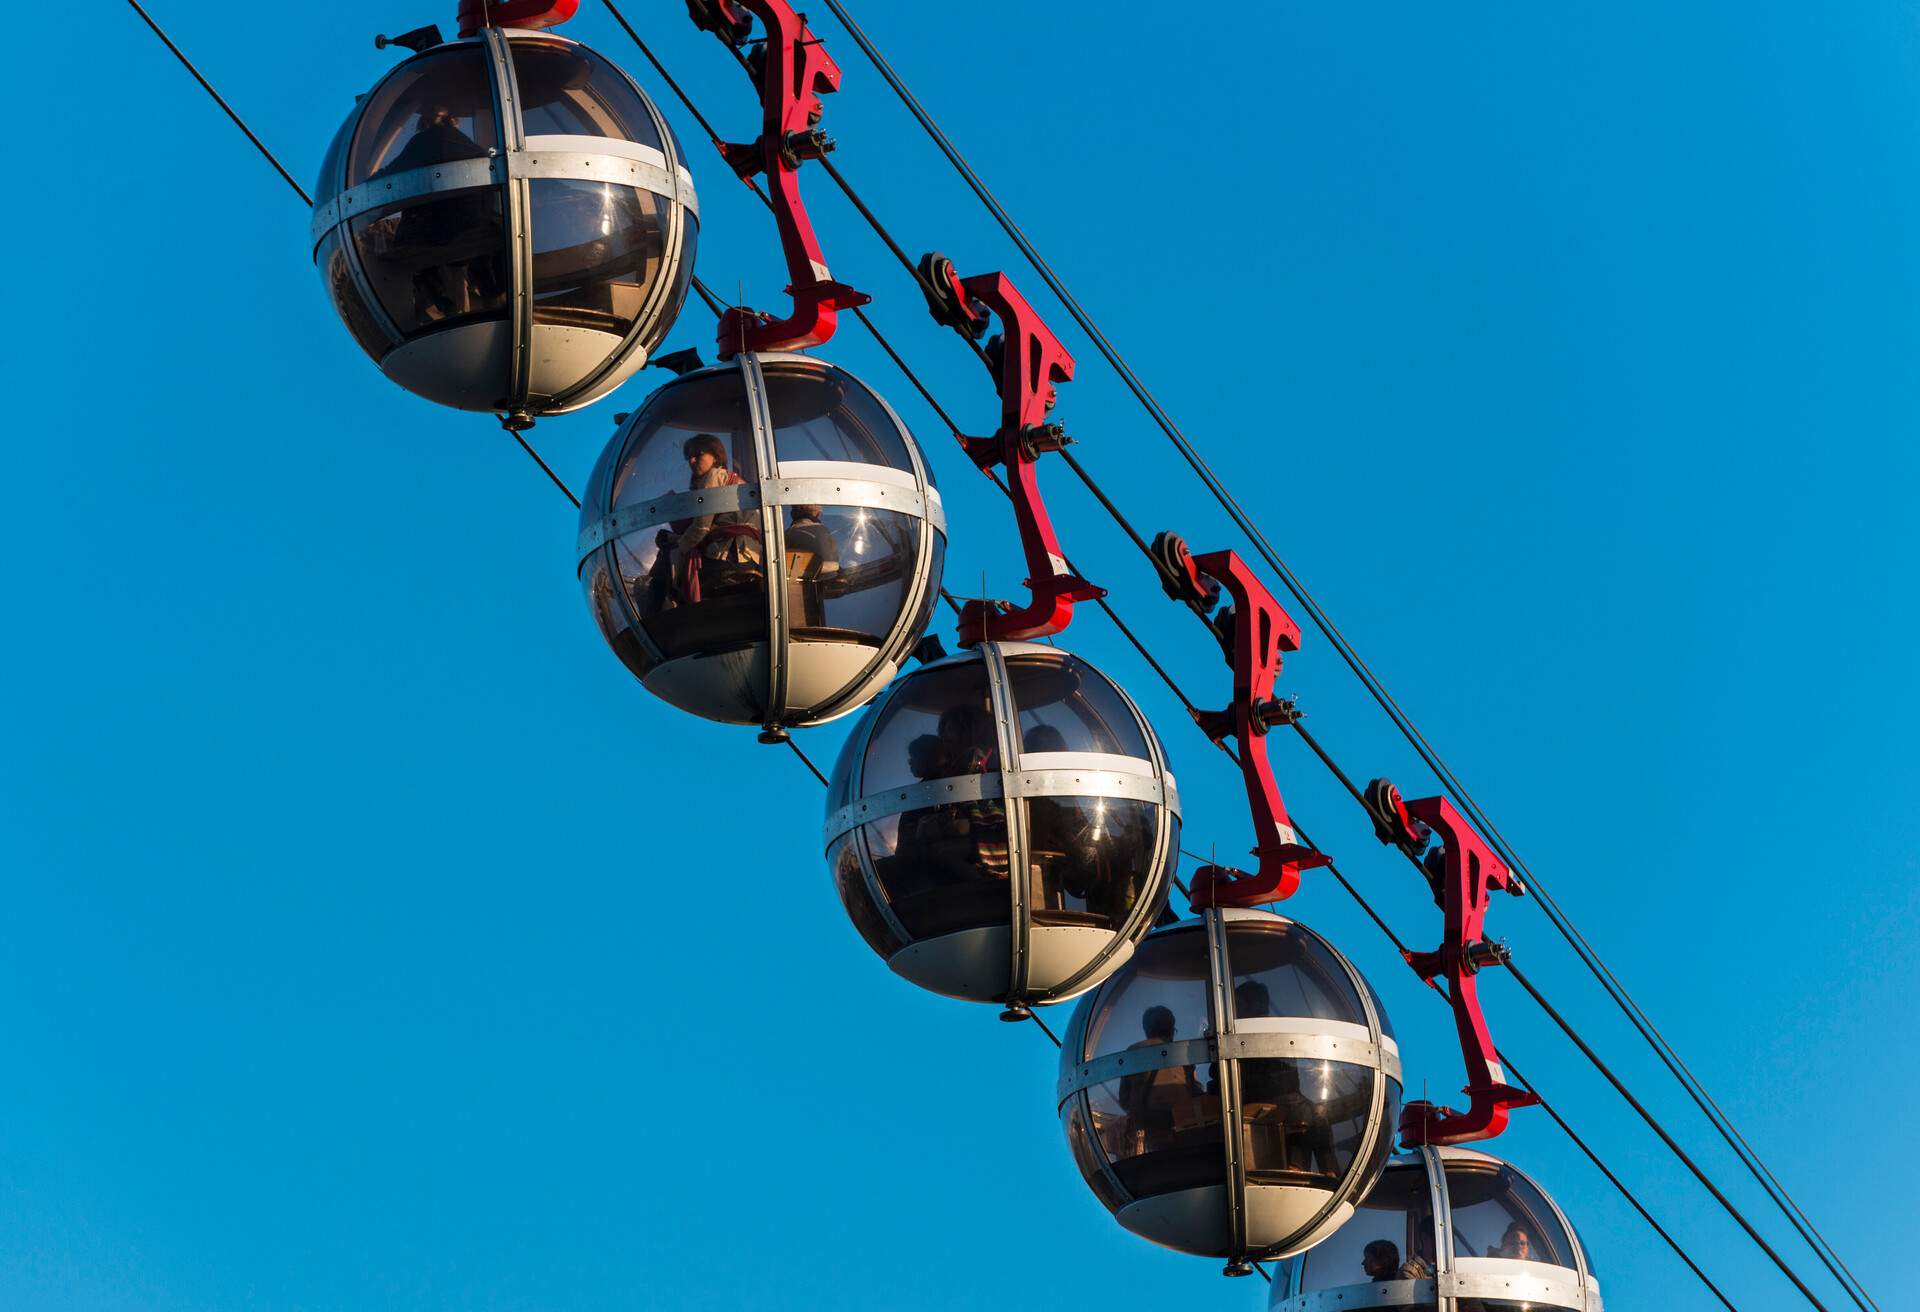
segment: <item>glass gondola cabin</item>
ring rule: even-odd
[[[692,275],[698,219],[694,188],[680,148],[665,120],[628,74],[584,45],[549,32],[489,29],[406,58],[364,96],[332,142],[318,179],[312,233],[315,260],[336,310],[360,346],[393,382],[440,405],[526,417],[570,411],[606,395],[643,365],[679,314]]]
[[[801,353],[749,354],[681,377],[658,390],[625,422],[601,456],[583,496],[577,558],[589,608],[609,645],[648,690],[675,706],[713,721],[770,726],[814,725],[860,708],[891,680],[924,634],[939,592],[946,536],[940,498],[919,447],[891,407],[850,373]]]
[[[1353,1216],[1329,1238],[1276,1269],[1271,1292],[1272,1312],[1602,1312],[1601,1293],[1584,1248],[1559,1206],[1525,1174],[1498,1158],[1471,1148],[1423,1148],[1394,1159]]]
[[[1050,645],[990,642],[916,669],[890,687],[847,740],[829,783],[825,837],[828,861],[845,908],[864,939],[899,976],[944,996],[1018,1007],[1061,1001],[1094,986],[1125,962],[1163,907],[1178,846],[1179,798],[1157,737],[1130,699],[1090,663]]]
[[[1294,921],[1254,909],[1215,909],[1150,934],[1119,973],[1079,1003],[1062,1045],[1059,1112],[1074,1159],[1089,1187],[1125,1229],[1186,1254],[1226,1258],[1230,1273],[1245,1274],[1251,1261],[1299,1253],[1339,1230],[1379,1179],[1390,1153],[1402,1092],[1398,1049],[1378,998],[1357,970],[1326,940]]]

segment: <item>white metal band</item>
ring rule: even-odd
[[[830,846],[841,834],[862,824],[936,805],[1002,798],[1087,797],[1142,801],[1177,809],[1177,797],[1151,770],[1150,763],[1132,758],[1110,757],[1120,767],[1097,770],[1058,770],[993,772],[924,781],[857,800],[842,807],[828,817],[824,833],[825,845]]]
[[[1396,1081],[1402,1077],[1398,1054],[1361,1038],[1326,1032],[1325,1023],[1310,1018],[1284,1018],[1291,1030],[1240,1034],[1179,1041],[1152,1047],[1124,1049],[1077,1065],[1061,1074],[1056,1087],[1056,1103],[1074,1092],[1130,1074],[1210,1063],[1223,1057],[1252,1060],[1273,1058],[1332,1061],[1383,1072]]]
[[[681,171],[670,171],[661,163],[630,157],[618,150],[540,150],[531,148],[487,157],[447,161],[364,182],[315,207],[309,235],[316,246],[330,228],[362,213],[416,197],[496,184],[510,178],[546,178],[630,185],[679,203],[698,218],[698,203],[690,178]],[[644,147],[608,140],[602,146],[646,151]],[[548,138],[533,141],[598,141],[602,139]]]
[[[582,559],[597,546],[636,531],[702,515],[756,510],[766,506],[810,504],[892,510],[929,522],[940,532],[945,533],[944,514],[937,501],[931,503],[916,490],[862,477],[783,479],[765,483],[748,483],[709,489],[678,491],[610,512],[581,532],[576,544],[576,559]],[[852,470],[865,470],[864,466],[847,466]]]

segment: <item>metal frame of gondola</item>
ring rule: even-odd
[[[415,62],[465,46],[483,52],[500,143],[484,158],[443,162],[345,188],[346,174],[372,93],[363,96],[341,132],[345,134],[333,168],[320,180],[310,228],[310,244],[315,256],[330,233],[337,235],[358,297],[387,342],[377,361],[381,363],[409,340],[375,293],[352,232],[352,219],[400,200],[489,186],[500,188],[509,278],[508,312],[512,352],[499,407],[512,416],[532,406],[533,244],[531,181],[541,179],[605,182],[648,191],[664,202],[662,267],[628,329],[602,362],[566,388],[538,402],[540,414],[564,413],[599,399],[644,364],[633,357],[670,297],[683,296],[692,270],[683,258],[687,224],[698,224],[699,208],[692,177],[668,122],[632,76],[611,60],[595,56],[626,83],[645,107],[662,148],[622,139],[550,134],[527,136],[511,45],[514,39],[535,39],[591,49],[549,30],[485,27],[475,34],[435,45],[392,67],[374,90]]]
[[[1047,759],[1044,767],[1025,768],[1006,658],[1033,655],[1060,657],[1061,649],[1045,644],[988,642],[928,664],[923,670],[979,661],[983,665],[1002,766],[997,772],[927,780],[872,796],[863,795],[866,751],[888,701],[908,682],[903,679],[881,694],[841,751],[851,759],[845,802],[830,812],[823,830],[823,847],[830,851],[843,836],[853,833],[867,898],[903,948],[931,939],[911,934],[890,907],[863,833],[864,825],[932,805],[1001,799],[1008,809],[1010,957],[1009,988],[1002,1001],[1014,1009],[1066,1001],[1098,983],[1133,949],[1163,905],[1176,856],[1180,807],[1177,785],[1157,734],[1132,698],[1113,683],[1148,745],[1148,757],[1084,752],[1026,754]],[[1156,835],[1150,862],[1158,878],[1145,887],[1105,949],[1059,985],[1035,993],[1029,985],[1031,909],[1027,901],[1027,798],[1102,798],[1155,803]]]
[[[1367,1027],[1309,1017],[1264,1017],[1258,1029],[1243,1029],[1233,1011],[1230,982],[1233,976],[1227,926],[1242,921],[1288,924],[1312,934],[1303,924],[1268,912],[1237,907],[1212,907],[1197,917],[1156,929],[1155,934],[1202,933],[1207,939],[1209,1034],[1145,1049],[1129,1049],[1086,1060],[1087,1028],[1100,1003],[1098,993],[1083,1001],[1063,1039],[1061,1076],[1056,1086],[1056,1105],[1064,1111],[1069,1100],[1078,1099],[1090,1151],[1108,1185],[1127,1203],[1141,1201],[1125,1188],[1094,1128],[1087,1091],[1121,1075],[1210,1063],[1215,1064],[1220,1092],[1228,1274],[1250,1274],[1252,1261],[1287,1256],[1325,1238],[1353,1199],[1347,1196],[1354,1179],[1393,1131],[1384,1112],[1388,1081],[1403,1083],[1398,1044],[1385,1029],[1385,1018],[1371,989],[1345,954],[1334,952],[1360,1000]],[[1243,1058],[1323,1058],[1374,1070],[1367,1129],[1346,1171],[1319,1212],[1298,1233],[1298,1242],[1281,1247],[1248,1245],[1246,1226],[1248,1175],[1239,1140],[1242,1106],[1238,1064]]]
[[[944,540],[946,528],[943,504],[922,452],[896,412],[860,379],[838,366],[798,352],[746,353],[682,376],[662,387],[624,423],[613,441],[620,443],[613,470],[630,454],[628,443],[657,400],[694,381],[737,372],[747,403],[757,479],[729,487],[677,491],[617,510],[602,504],[576,540],[576,559],[582,568],[593,554],[631,532],[699,514],[759,511],[767,594],[769,671],[764,722],[769,732],[826,721],[859,708],[866,689],[884,669],[904,663],[938,581],[932,577],[935,532]],[[888,510],[910,515],[920,526],[908,584],[892,625],[860,671],[837,694],[805,709],[787,710],[793,618],[788,614],[784,527],[779,508],[798,503]],[[771,412],[765,367],[798,364],[833,374],[877,402],[902,439],[911,468],[840,461],[779,461],[775,443],[776,416]],[[664,660],[620,580],[617,552],[610,560],[616,582],[614,592],[623,617],[656,665]],[[611,501],[616,478],[608,477],[603,494]],[[785,475],[786,466],[800,466],[792,478]]]
[[[1504,1159],[1462,1146],[1417,1147],[1389,1162],[1387,1172],[1419,1170],[1424,1173],[1434,1225],[1435,1259],[1433,1277],[1367,1282],[1302,1291],[1298,1287],[1311,1262],[1288,1264],[1273,1283],[1268,1312],[1340,1312],[1357,1307],[1425,1309],[1429,1312],[1460,1312],[1460,1300],[1496,1300],[1505,1305],[1524,1303],[1542,1312],[1604,1312],[1600,1286],[1588,1263],[1584,1245],[1564,1210],[1534,1179]],[[1481,1163],[1513,1171],[1539,1194],[1568,1240],[1573,1265],[1456,1254],[1448,1163]]]

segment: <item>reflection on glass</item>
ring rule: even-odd
[[[1297,1259],[1302,1273],[1301,1293],[1395,1279],[1434,1279],[1436,1272],[1436,1240],[1431,1196],[1423,1169],[1402,1167],[1388,1170],[1353,1215],[1336,1233]]]
[[[313,194],[317,201],[324,203],[337,195],[340,189],[338,169],[354,127],[358,120],[358,114],[348,117],[331,141],[322,162]]]
[[[864,827],[877,878],[893,914],[915,940],[977,928],[1009,925],[1011,917],[1005,803],[997,798],[928,807],[884,818]]]
[[[1352,1163],[1370,1124],[1375,1073],[1371,1068],[1340,1062],[1283,1058],[1251,1058],[1239,1062],[1245,1152],[1249,1178],[1262,1177],[1263,1181],[1334,1187]]]
[[[530,181],[534,321],[591,329],[624,338],[629,333],[660,273],[669,203],[651,191],[611,183],[556,179],[534,179]]]
[[[858,832],[844,835],[829,852],[828,859],[838,894],[852,922],[870,948],[883,957],[890,957],[903,946],[872,901],[861,868],[858,847]]]
[[[405,201],[356,217],[349,225],[368,281],[388,315],[407,337],[454,324],[504,317],[509,286],[500,190],[490,186],[434,194]]]
[[[377,362],[385,355],[390,344],[365,303],[351,273],[345,248],[340,239],[339,230],[329,232],[317,252],[316,259],[336,310],[362,349]]]
[[[1104,1205],[1111,1211],[1116,1211],[1128,1202],[1101,1168],[1082,1109],[1080,1096],[1076,1094],[1068,1099],[1061,1109],[1063,1124],[1073,1158],[1085,1181]]]
[[[1123,1186],[1136,1198],[1223,1183],[1224,1176],[1221,1107],[1212,1063],[1144,1071],[1095,1085],[1088,1090],[1092,1130]],[[1166,1042],[1168,1035],[1148,1035],[1132,1047],[1150,1047]]]
[[[1518,1259],[1574,1268],[1569,1239],[1553,1210],[1537,1189],[1514,1169],[1501,1163],[1455,1160],[1445,1165],[1453,1219],[1455,1252],[1456,1256]]]
[[[1085,1051],[1087,1060],[1154,1042],[1161,1033],[1174,1040],[1197,1039],[1211,1032],[1208,1004],[1209,982],[1206,933],[1196,927],[1157,934],[1144,940],[1127,966],[1101,991],[1088,1027]]]
[[[1022,752],[1090,752],[1146,758],[1150,752],[1135,715],[1113,683],[1085,662],[1064,653],[1014,655],[1008,659],[1009,679],[1018,716]]]
[[[913,467],[899,428],[876,397],[846,374],[825,366],[785,361],[766,361],[763,366],[770,411],[775,421],[774,448],[779,461],[834,461],[881,465],[910,472]]]
[[[645,503],[664,495],[689,489],[693,477],[687,449],[696,438],[713,437],[721,444],[719,466],[750,483],[758,479],[748,402],[740,374],[727,370],[688,378],[657,391],[632,423],[625,448],[619,456],[612,491],[613,509]]]
[[[485,157],[499,143],[486,54],[478,45],[426,54],[405,63],[375,89],[361,116],[351,151],[346,184],[350,187],[363,181],[454,160]]]
[[[1346,971],[1326,943],[1297,923],[1239,922],[1227,926],[1228,954],[1234,980],[1233,996],[1236,1019],[1243,1020],[1266,1017],[1306,1017],[1347,1022],[1365,1027],[1366,1021],[1360,998]]]
[[[753,439],[744,391],[739,375],[727,371],[690,379],[657,392],[630,427],[625,447],[610,467],[612,508],[619,510],[673,493],[694,492],[706,497],[691,514],[627,533],[616,545],[619,573],[635,611],[666,658],[715,654],[767,640],[766,564],[760,512],[740,490],[754,481]],[[596,469],[595,481],[610,476]]]
[[[661,149],[662,145],[652,112],[624,74],[598,54],[582,46],[548,38],[514,38],[510,45],[526,135],[579,135],[622,139]]]
[[[1152,867],[1156,844],[1157,807],[1140,800],[1084,797],[1035,797],[1027,800],[1031,917],[1036,924],[1083,925],[1118,931],[1141,896]]]
[[[794,638],[809,641],[852,642],[878,647],[898,623],[915,576],[921,521],[906,513],[866,508],[800,504],[786,507],[785,548],[789,594],[789,620]]]
[[[653,669],[656,663],[636,637],[621,601],[615,592],[614,575],[609,560],[612,547],[602,547],[595,550],[580,564],[579,575],[592,614],[604,637],[620,659],[637,676],[643,677]]]
[[[627,534],[614,544],[620,576],[634,610],[665,659],[717,654],[767,640],[769,626],[756,511],[725,511],[673,521]]]
[[[923,781],[989,772],[999,768],[996,729],[988,695],[986,669],[982,662],[968,661],[927,668],[908,676],[889,696],[865,753],[861,789],[866,796]]]
[[[660,345],[677,321],[687,298],[695,268],[698,242],[698,221],[690,210],[682,213],[682,229],[680,243],[680,257],[673,273],[673,282],[660,313],[652,320],[653,326],[644,331],[638,340],[639,348],[650,354]]]

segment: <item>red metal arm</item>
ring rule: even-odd
[[[966,323],[959,329],[971,338],[984,328],[986,311],[998,316],[1003,326],[995,380],[1001,400],[1001,423],[993,437],[962,437],[968,456],[983,470],[998,464],[1004,468],[1029,575],[1026,582],[1032,598],[1026,606],[1005,610],[982,599],[964,603],[958,625],[960,644],[971,647],[983,640],[1010,641],[1030,640],[1060,632],[1070,625],[1074,602],[1102,598],[1106,591],[1073,574],[1065,561],[1038,485],[1036,463],[1040,453],[1059,449],[1067,440],[1061,428],[1045,419],[1056,398],[1055,384],[1071,380],[1075,361],[1004,274],[996,272],[960,280],[943,258],[936,266]]]
[[[460,0],[458,11],[459,36],[466,37],[474,35],[484,27],[542,29],[557,25],[575,17],[580,0]]]
[[[1260,859],[1257,871],[1250,875],[1227,867],[1205,866],[1194,872],[1190,901],[1194,908],[1252,906],[1289,897],[1298,887],[1301,871],[1325,865],[1331,858],[1301,843],[1291,825],[1270,764],[1265,736],[1272,725],[1291,722],[1292,707],[1271,697],[1284,653],[1299,650],[1300,628],[1234,551],[1187,557],[1193,568],[1181,571],[1198,587],[1201,576],[1217,580],[1235,600],[1228,657],[1234,673],[1234,704],[1220,712],[1194,712],[1197,724],[1214,739],[1235,735],[1257,841],[1253,853]]]
[[[744,352],[800,349],[829,341],[835,330],[837,312],[866,304],[872,298],[832,279],[800,193],[798,166],[803,160],[819,158],[834,147],[818,128],[823,112],[822,95],[838,91],[841,70],[786,0],[687,0],[693,22],[736,46],[752,28],[748,13],[760,18],[766,33],[766,46],[755,62],[763,114],[761,135],[751,144],[721,143],[721,155],[743,180],[764,172],[790,280],[793,313],[782,319],[736,306],[720,318],[717,334],[718,352],[722,359]]]
[[[1511,871],[1444,797],[1433,797],[1402,803],[1392,787],[1379,780],[1368,792],[1392,808],[1381,829],[1382,840],[1406,846],[1415,821],[1433,831],[1444,844],[1435,897],[1444,909],[1445,939],[1435,952],[1406,952],[1406,959],[1430,986],[1439,978],[1446,978],[1468,1076],[1469,1109],[1464,1113],[1422,1101],[1408,1102],[1401,1117],[1401,1137],[1408,1146],[1454,1144],[1494,1138],[1505,1130],[1511,1109],[1535,1104],[1538,1097],[1507,1083],[1477,997],[1477,972],[1484,966],[1504,963],[1504,950],[1482,938],[1489,894],[1492,890],[1520,891]]]

